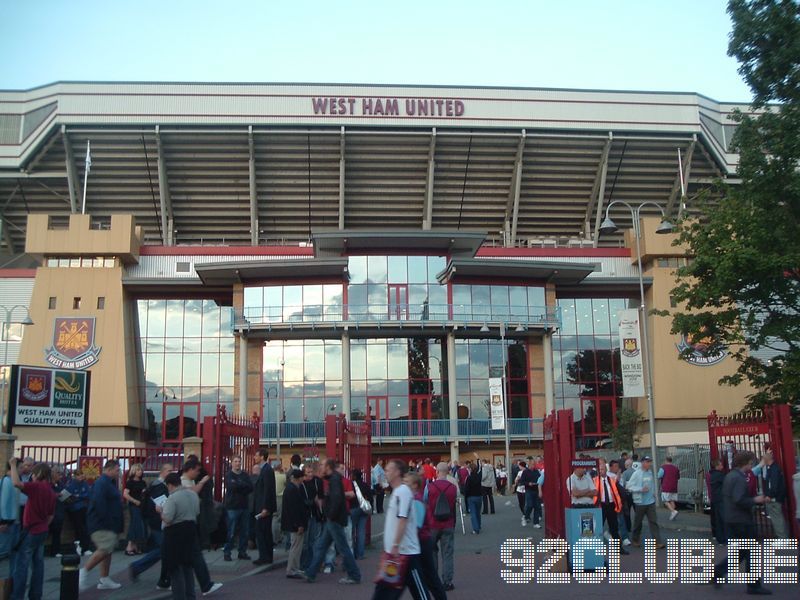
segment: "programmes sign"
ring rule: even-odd
[[[54,427],[85,427],[88,417],[90,372],[61,369],[51,369],[14,365],[12,369],[11,379],[12,401],[12,425],[23,426]]]

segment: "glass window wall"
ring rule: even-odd
[[[590,446],[594,440],[605,437],[616,424],[616,410],[622,396],[619,344],[617,329],[617,311],[635,306],[637,302],[624,298],[558,299],[562,317],[562,326],[553,339],[555,393],[557,406],[573,409],[577,432],[583,439],[582,443]]]
[[[220,307],[212,300],[161,299],[161,300],[137,300],[138,329],[141,342],[143,372],[140,381],[140,398],[146,412],[148,432],[148,440],[155,443],[177,441],[176,435],[193,435],[186,431],[196,431],[197,420],[207,414],[215,414],[218,403],[231,409],[233,404],[234,344],[230,326],[231,321],[230,308]]]

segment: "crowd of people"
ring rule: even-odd
[[[340,563],[345,573],[339,584],[359,584],[363,578],[358,562],[364,558],[368,515],[384,513],[384,560],[400,566],[403,584],[418,598],[445,599],[447,591],[453,590],[455,530],[459,513],[467,512],[474,536],[482,533],[482,516],[495,514],[495,496],[507,490],[517,496],[522,526],[542,527],[545,471],[541,455],[513,462],[510,471],[485,459],[433,463],[430,458],[419,461],[377,460],[368,474],[353,468],[349,473],[334,460],[304,463],[294,454],[287,469],[278,461],[270,462],[268,451],[259,449],[252,470],[244,472],[242,457],[234,457],[225,475],[222,526],[213,501],[213,481],[196,456],[188,456],[179,471],[164,463],[156,479],[146,482],[141,464],[131,464],[120,486],[120,462],[108,459],[96,481],[89,483],[80,469],[69,475],[62,466],[11,458],[6,476],[0,479],[0,556],[8,571],[0,576],[11,584],[11,599],[41,598],[45,551],[54,556],[62,555],[62,524],[68,519],[73,531],[75,553],[87,557],[80,571],[80,588],[87,589],[90,571],[99,569],[98,590],[113,590],[122,586],[110,577],[111,560],[124,534],[125,554],[139,557],[128,566],[132,581],[160,561],[159,589],[172,589],[173,598],[193,598],[195,577],[203,595],[211,594],[223,585],[212,581],[202,553],[218,530],[224,531],[223,560],[250,560],[256,565],[272,564],[275,546],[284,545],[288,553],[285,577],[313,583],[320,573],[334,573]],[[651,457],[623,454],[618,459],[576,463],[565,484],[572,508],[600,507],[607,538],[618,543],[621,554],[627,554],[626,545],[640,546],[645,517],[657,548],[665,547],[658,521],[655,492],[659,487],[670,521],[678,517],[677,494],[681,472],[669,456],[656,472]],[[732,468],[726,470],[722,461],[713,460],[707,478],[713,536],[723,545],[729,537],[756,537],[752,506],[763,505],[775,537],[788,537],[791,532],[782,512],[790,490],[770,450],[758,462],[752,453],[740,452],[729,458]],[[374,598],[397,598],[402,591],[397,583],[378,579]],[[724,575],[727,566],[721,562],[716,571]],[[799,473],[792,483],[800,494]],[[751,584],[750,591],[760,593],[761,585]],[[252,547],[258,551],[255,560],[247,553]],[[130,514],[125,528],[124,505]]]
[[[209,527],[202,526],[213,518],[212,482],[197,458],[190,455],[184,462],[180,474],[169,464],[162,465],[158,478],[149,484],[144,479],[144,471],[141,464],[131,464],[120,492],[121,462],[112,459],[106,461],[98,478],[90,484],[80,469],[68,476],[62,466],[14,458],[9,460],[7,473],[0,481],[0,557],[6,571],[2,576],[13,600],[42,598],[45,546],[49,537],[48,554],[62,556],[62,528],[65,518],[71,523],[74,535],[74,553],[87,558],[79,571],[79,588],[88,589],[89,573],[96,568],[99,572],[98,590],[114,590],[122,586],[110,576],[113,553],[117,550],[126,523],[123,508],[127,503],[129,513],[125,551],[126,555],[142,555],[128,567],[132,579],[160,561],[162,565],[158,588],[173,590],[173,598],[195,597],[185,573],[197,577],[202,593],[207,595],[219,589],[222,584],[211,581],[201,550],[208,542]]]

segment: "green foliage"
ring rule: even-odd
[[[643,415],[631,408],[622,406],[617,411],[617,426],[613,428],[608,432],[611,439],[613,448],[620,451],[632,451],[638,444],[641,438],[637,434],[638,423],[644,419]]]
[[[680,223],[678,243],[686,246],[695,260],[678,271],[679,282],[673,292],[674,299],[685,304],[685,310],[673,314],[673,332],[711,340],[710,351],[726,348],[739,364],[736,372],[720,381],[733,386],[746,381],[756,389],[746,408],[758,408],[770,403],[787,402],[793,404],[797,415],[800,386],[800,170],[800,4],[795,0],[730,0],[728,10],[734,24],[728,52],[740,61],[740,72],[754,93],[753,113],[737,112],[733,118],[739,125],[733,140],[734,150],[740,154],[739,185],[719,185],[719,202],[701,202],[699,219]],[[773,349],[781,354],[765,363],[751,356],[750,350]]]

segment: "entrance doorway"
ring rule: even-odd
[[[389,421],[388,396],[367,396],[367,410],[375,424],[372,431],[377,435],[389,435]]]
[[[196,436],[198,433],[198,424],[200,417],[200,403],[193,403],[168,402],[163,404],[162,437],[162,442],[177,442],[181,441],[186,437]]]
[[[408,284],[388,284],[388,320],[408,320]]]

